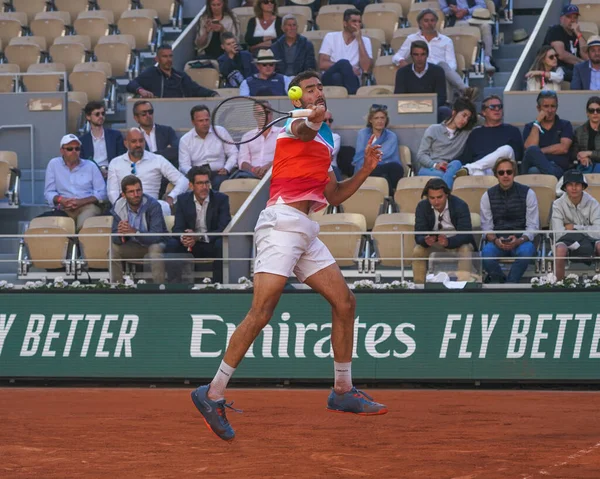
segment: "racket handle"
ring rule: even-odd
[[[298,118],[307,117],[311,114],[313,110],[307,109],[298,109],[290,112],[292,118]]]

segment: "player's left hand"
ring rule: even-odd
[[[324,105],[318,105],[316,106],[307,106],[309,107],[307,108],[312,110],[311,114],[307,117],[310,122],[315,123],[320,123],[324,121],[325,117],[326,109]]]
[[[373,145],[373,141],[375,140],[375,136],[371,135],[368,142],[367,146],[365,150],[363,168],[367,170],[370,174],[377,166],[381,160],[382,156],[381,145]]]

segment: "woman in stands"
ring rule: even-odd
[[[226,32],[231,32],[239,40],[241,31],[239,22],[236,16],[229,8],[227,4],[224,0],[211,0],[207,4],[204,12],[200,17],[198,24],[198,31],[195,42],[197,49],[198,58],[202,58],[217,59],[223,52],[221,45],[221,33]]]
[[[372,145],[381,145],[381,149],[382,157],[377,167],[373,170],[369,176],[382,177],[387,180],[389,189],[389,195],[392,196],[398,182],[403,176],[404,171],[400,159],[398,138],[396,134],[388,129],[389,119],[386,105],[379,105],[375,104],[370,107],[367,119],[367,126],[358,132],[356,147],[356,152],[352,162],[355,172],[362,168],[364,161],[364,154],[371,135],[375,135]]]
[[[452,188],[455,175],[462,166],[460,161],[452,162],[461,156],[470,132],[477,122],[476,108],[471,100],[461,96],[454,102],[451,117],[442,123],[431,125],[425,132],[420,144],[417,155],[417,162],[419,166],[418,175],[440,177],[445,181],[449,188]]]
[[[527,85],[527,91],[531,91],[552,90],[557,91],[561,90],[561,83],[564,78],[564,70],[558,66],[558,55],[552,46],[548,45],[543,45],[539,51],[530,71],[526,73]]]
[[[578,169],[584,173],[600,173],[600,97],[593,96],[588,99],[586,106],[586,112],[588,121],[575,129],[571,153],[572,159],[578,163]]]
[[[277,0],[256,0],[254,3],[254,10],[255,16],[249,20],[245,36],[245,42],[250,50],[255,56],[259,49],[269,49],[273,41],[283,35],[282,24],[282,19],[278,15],[277,4]]]

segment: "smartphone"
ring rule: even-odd
[[[446,170],[447,172],[447,165],[440,165],[439,169],[445,172]]]
[[[220,23],[219,20],[217,20],[213,19],[212,21],[211,19],[211,23],[215,24],[219,24]]]
[[[500,238],[501,243],[506,244],[507,244],[511,243],[511,239],[507,238]]]

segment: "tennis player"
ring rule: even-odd
[[[266,209],[262,211],[255,227],[256,250],[253,300],[251,309],[232,335],[223,360],[212,382],[193,391],[192,399],[210,429],[223,440],[230,441],[234,439],[235,433],[226,416],[225,407],[234,409],[225,402],[225,390],[230,379],[252,343],[270,320],[288,279],[292,273],[301,281],[323,296],[332,306],[332,332],[331,339],[334,355],[334,387],[327,401],[327,410],[365,415],[378,415],[387,413],[387,408],[353,386],[351,372],[355,310],[355,299],[332,255],[323,243],[318,239],[319,225],[307,215],[329,205],[339,205],[356,192],[381,159],[380,145],[372,145],[372,137],[366,147],[364,166],[350,178],[338,183],[331,165],[331,154],[334,146],[332,132],[324,121],[327,108],[320,75],[312,70],[296,75],[288,87],[299,86],[303,93],[301,99],[292,102],[295,107],[313,110],[308,117],[289,119],[278,136],[274,158],[269,199]]]

